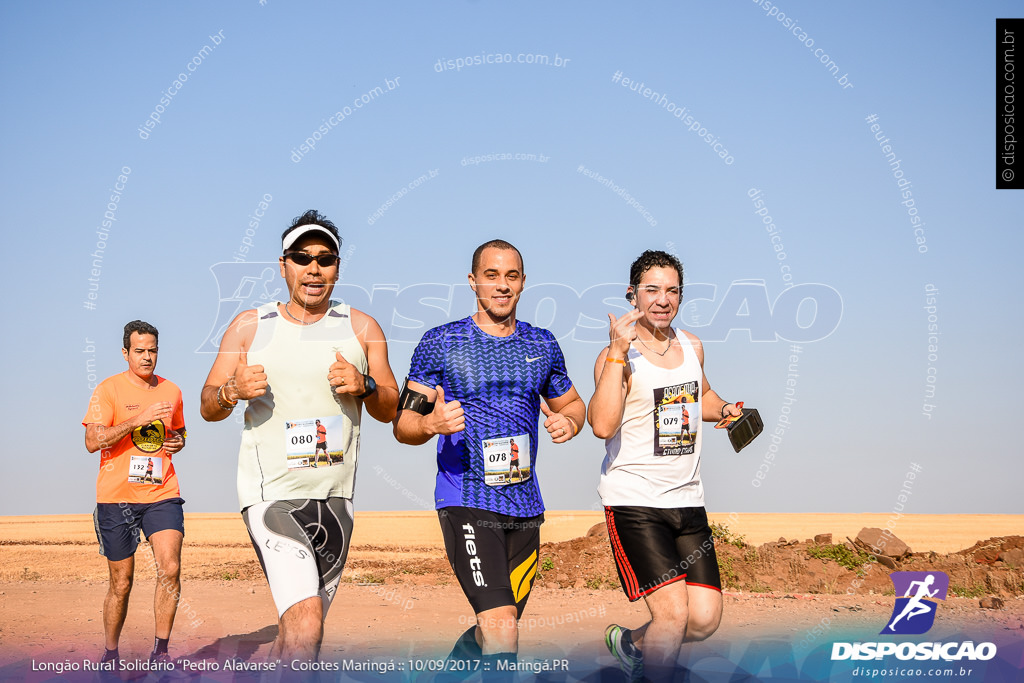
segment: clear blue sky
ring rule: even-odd
[[[354,6],[255,1],[230,4],[5,4],[0,11],[0,74],[5,104],[0,115],[0,207],[7,245],[8,320],[0,344],[5,390],[1,514],[90,513],[98,458],[84,451],[82,426],[91,381],[121,371],[120,334],[126,320],[145,318],[161,330],[159,373],[182,386],[190,443],[175,460],[188,511],[236,511],[237,423],[206,424],[198,415],[198,395],[211,363],[209,334],[237,308],[258,299],[265,282],[239,302],[235,289],[278,256],[280,233],[295,215],[316,207],[341,226],[347,260],[340,294],[376,317],[388,335],[394,374],[404,378],[414,344],[426,328],[472,311],[464,285],[471,252],[483,240],[502,236],[523,250],[528,287],[519,317],[557,330],[577,389],[589,400],[606,312],[619,308],[630,261],[645,248],[674,249],[685,263],[688,301],[678,321],[706,340],[706,373],[719,394],[760,409],[767,433],[737,455],[721,433],[706,432],[703,466],[708,509],[718,512],[884,512],[893,510],[912,462],[921,467],[904,504],[905,513],[1020,513],[1021,450],[1013,425],[1022,365],[1014,348],[1024,332],[1017,305],[1024,194],[994,189],[994,18],[1019,13],[1019,3],[782,3],[790,27],[757,3],[464,3]],[[366,419],[355,502],[357,509],[417,509],[432,501],[435,445],[401,446],[384,427]],[[542,443],[537,472],[549,509],[594,509],[603,443],[588,433],[561,448]],[[922,254],[895,176],[866,118],[872,114],[896,156],[927,240]],[[214,267],[234,259],[262,197],[270,197],[241,265]],[[120,192],[94,276],[98,231],[115,193]],[[933,285],[937,338],[929,361],[927,286]],[[778,233],[774,244],[751,196],[756,189]],[[613,80],[615,73],[660,94],[646,97]],[[785,410],[789,424],[772,453],[770,437]],[[790,378],[791,341],[805,335]]]

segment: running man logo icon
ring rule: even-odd
[[[894,634],[913,635],[925,633],[932,627],[937,609],[937,600],[946,600],[949,582],[948,575],[941,571],[921,572],[906,571],[889,573],[897,596],[893,612],[886,627],[879,634]]]
[[[267,302],[276,300],[281,293],[279,268],[277,262],[222,262],[211,265],[210,269],[216,279],[218,290],[218,308],[215,321],[206,338],[195,351],[199,353],[216,353],[224,332],[233,318],[244,310],[257,307]]]

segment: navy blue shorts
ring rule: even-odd
[[[111,561],[120,561],[133,556],[140,541],[140,531],[148,537],[157,532],[172,529],[177,530],[184,535],[183,498],[175,498],[148,504],[136,503],[98,503],[93,515],[94,525],[99,546],[99,553]]]

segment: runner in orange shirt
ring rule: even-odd
[[[134,573],[134,555],[143,531],[152,548],[158,577],[155,599],[155,642],[150,661],[169,665],[168,644],[180,594],[180,557],[184,531],[182,503],[171,457],[184,447],[185,433],[181,393],[176,385],[154,374],[157,360],[158,330],[139,319],[124,326],[123,352],[129,370],[104,380],[95,390],[84,420],[86,449],[91,453],[101,452],[94,522],[101,553],[107,558],[110,582],[104,603],[103,616],[106,649],[101,662],[119,660],[118,643],[126,615]]]
[[[512,440],[511,447],[509,475],[509,483],[512,483],[512,471],[514,469],[520,481],[522,481],[522,473],[520,468],[519,453],[519,446]]]
[[[316,423],[316,433],[317,441],[315,449],[313,467],[315,468],[319,463],[319,454],[322,449],[326,458],[328,467],[332,465],[332,460],[330,455],[327,450],[326,435],[326,427],[317,418]]]

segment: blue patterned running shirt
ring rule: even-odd
[[[470,317],[428,330],[418,345],[412,357],[409,379],[431,388],[442,385],[446,401],[458,400],[465,412],[465,430],[438,438],[438,471],[435,490],[435,508],[458,506],[479,508],[513,516],[528,517],[542,514],[544,507],[535,470],[541,397],[552,399],[562,396],[572,388],[561,349],[551,332],[518,320],[515,332],[506,338],[485,334]]]

